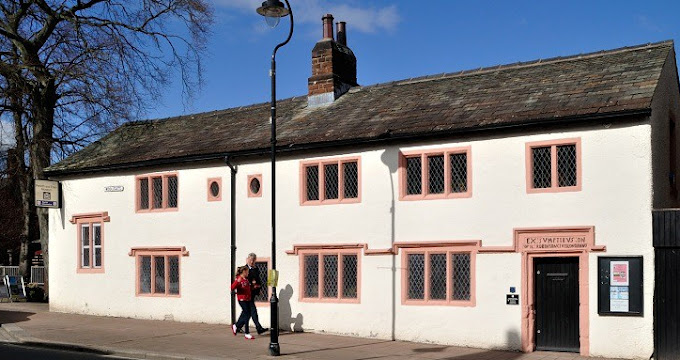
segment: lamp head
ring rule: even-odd
[[[277,0],[267,0],[262,3],[262,6],[257,9],[257,13],[265,17],[266,23],[272,28],[277,26],[281,18],[286,16],[290,14],[290,9],[287,9],[281,1]]]

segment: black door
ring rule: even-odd
[[[579,308],[578,257],[563,258],[549,257],[547,258],[538,258],[534,259],[535,269],[535,328],[536,350],[558,351],[579,352]]]

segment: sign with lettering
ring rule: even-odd
[[[107,186],[104,188],[105,192],[120,192],[124,191],[124,186]]]
[[[548,251],[553,250],[580,250],[588,248],[588,243],[586,235],[530,235],[521,238],[520,250],[544,250]]]
[[[35,180],[35,206],[39,207],[54,208],[59,208],[59,184],[57,181],[39,180]]]
[[[506,304],[509,305],[519,305],[519,295],[517,294],[506,294]]]

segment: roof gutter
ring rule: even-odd
[[[407,140],[415,140],[439,138],[457,135],[475,134],[490,131],[519,129],[540,126],[556,126],[586,123],[620,117],[650,116],[651,108],[642,108],[599,114],[591,114],[570,116],[556,119],[552,118],[540,118],[519,123],[499,124],[492,124],[485,126],[444,131],[420,133],[392,134],[388,132],[376,137],[313,143],[291,144],[277,149],[277,153],[292,153],[300,151],[314,150],[334,147],[354,145],[367,145],[385,143]],[[56,177],[66,175],[101,172],[131,169],[153,166],[194,162],[221,160],[227,157],[240,156],[238,157],[264,155],[271,153],[271,148],[263,148],[179,157],[110,165],[73,170],[44,170],[47,176]]]

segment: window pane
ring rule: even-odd
[[[406,159],[407,164],[406,185],[406,193],[409,195],[418,194],[422,194],[422,174],[421,157],[411,157]]]
[[[551,147],[538,147],[536,148],[532,148],[533,166],[532,173],[533,171],[533,188],[551,188]]]
[[[153,201],[153,208],[158,209],[158,208],[162,208],[163,204],[162,178],[158,177],[159,178],[154,178],[152,179]]]
[[[444,155],[437,155],[435,156],[428,156],[428,176],[429,174],[428,192],[432,194],[439,194],[444,192]]]
[[[565,145],[557,146],[558,180],[559,187],[572,186],[577,186],[577,169],[576,146],[572,144],[573,145]]]
[[[169,256],[168,259],[169,273],[168,275],[169,279],[168,283],[169,289],[169,294],[175,294],[175,295],[179,294],[179,278],[180,280],[179,271],[179,256]]]
[[[324,274],[323,279],[323,297],[338,298],[338,255],[327,255],[323,257]]]
[[[81,251],[81,267],[90,267],[90,224],[81,224],[81,242],[82,246]]]
[[[92,225],[93,229],[93,241],[95,246],[100,246],[101,244],[101,224],[97,223],[96,223]]]
[[[447,279],[446,262],[447,254],[430,254],[430,299],[435,299],[446,300],[446,283]]]
[[[255,262],[255,266],[259,271],[259,279],[262,286],[259,293],[255,298],[255,301],[261,301],[266,302],[269,298],[269,289],[267,285],[268,275],[268,262]]]
[[[452,274],[453,286],[452,296],[453,300],[470,300],[470,254],[453,254]]]
[[[306,169],[306,184],[307,200],[319,200],[319,179],[318,166],[307,166]]]
[[[324,167],[324,177],[325,199],[338,199],[339,190],[338,192],[339,185],[338,168],[338,164],[325,164]]]
[[[408,266],[408,299],[424,299],[424,254],[409,254],[407,258]]]
[[[165,259],[162,255],[158,257],[154,257],[155,281],[154,285],[155,289],[154,293],[165,293]]]
[[[94,267],[101,267],[102,251],[101,247],[96,247],[95,245],[94,252]]]
[[[357,255],[342,255],[343,276],[342,281],[343,286],[342,297],[345,298],[357,298],[358,294],[358,279],[357,275],[358,267],[358,260]]]
[[[450,157],[451,185],[451,193],[462,193],[467,192],[468,187],[467,180],[467,153],[461,153],[459,154],[451,154]]]
[[[142,256],[140,261],[139,278],[139,293],[146,294],[151,292],[151,256]]]
[[[217,181],[212,181],[210,184],[210,192],[213,197],[218,197],[218,196],[220,193],[220,187]]]
[[[148,209],[149,207],[149,185],[148,178],[142,178],[144,179],[139,179],[140,205],[139,203],[140,209]]]
[[[251,193],[256,194],[258,194],[260,191],[261,184],[259,179],[257,178],[252,178],[250,182],[250,189]]]
[[[88,248],[84,248],[82,253],[83,257],[82,262],[82,267],[89,267],[90,265],[90,249]]]
[[[304,255],[304,282],[304,297],[318,297],[318,282],[319,278],[318,269],[318,255]]]
[[[344,198],[358,198],[358,162],[347,162],[342,164],[343,169],[344,181],[344,190],[343,194]]]
[[[167,178],[168,194],[168,207],[171,208],[175,208],[177,207],[178,193],[178,180],[177,176],[170,176]]]

